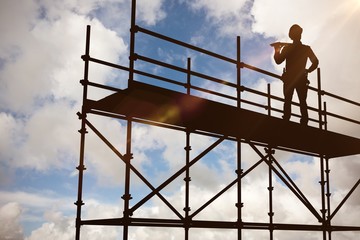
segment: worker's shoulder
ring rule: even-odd
[[[311,49],[310,45],[302,44],[301,45],[302,47],[307,49]]]
[[[294,49],[295,48],[300,50],[301,48],[301,51],[307,51],[311,50],[311,47],[308,45],[302,44],[298,44],[300,45],[294,45]]]

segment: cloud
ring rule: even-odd
[[[186,2],[195,11],[200,11],[204,10],[207,18],[219,31],[219,36],[235,36],[241,34],[245,37],[249,37],[252,35],[248,28],[252,20],[251,15],[247,14],[251,6],[250,1],[246,0],[237,1],[237,0],[222,1],[212,0],[198,0]]]
[[[137,8],[138,14],[137,16],[140,21],[144,21],[147,25],[153,25],[166,17],[166,13],[163,9],[163,6],[164,0],[152,0],[154,1],[139,0],[137,3]]]
[[[1,148],[6,149],[2,156],[1,161],[13,164],[14,167],[27,167],[42,170],[47,169],[52,166],[59,167],[64,157],[73,157],[76,151],[77,142],[75,133],[79,126],[75,114],[80,108],[82,96],[82,90],[79,81],[83,75],[83,62],[79,57],[84,54],[85,28],[87,24],[92,24],[94,34],[92,38],[91,50],[95,57],[101,57],[108,61],[116,62],[126,58],[127,47],[124,41],[113,31],[107,29],[96,19],[91,20],[87,18],[86,14],[97,6],[98,1],[88,2],[80,2],[75,6],[73,1],[64,2],[60,1],[51,2],[47,1],[27,2],[19,7],[13,2],[7,1],[2,9],[5,13],[2,17],[4,22],[9,22],[12,17],[8,12],[18,12],[20,17],[15,19],[13,30],[3,29],[9,32],[6,38],[2,39],[0,45],[1,53],[5,53],[0,57],[8,59],[0,70],[1,92],[0,100],[1,120],[6,125],[2,125],[1,130],[4,134]],[[97,68],[93,66],[90,70],[91,76],[102,83],[113,80],[114,76],[110,68]],[[103,95],[97,91],[91,91],[91,97],[96,98]],[[3,51],[5,49],[16,49],[15,53]],[[15,55],[9,58],[9,54]]]
[[[53,210],[47,210],[44,214],[44,218],[46,222],[42,224],[42,226],[31,232],[30,236],[24,239],[28,240],[43,239],[66,240],[75,239],[75,220],[74,216],[64,216],[61,211]],[[95,200],[91,200],[86,202],[86,204],[83,208],[83,219],[109,218],[114,217],[118,217],[119,212],[119,208],[113,205],[107,205],[103,203],[100,203]],[[120,228],[109,227],[83,226],[81,229],[81,239],[98,240],[107,239],[114,240],[119,238],[120,234]]]
[[[24,238],[23,233],[22,227],[20,223],[20,217],[22,210],[19,204],[18,204],[14,202],[10,202],[0,207],[0,234],[1,238],[6,239],[20,240]]]

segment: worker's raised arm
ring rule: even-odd
[[[281,46],[275,45],[274,48],[275,52],[274,55],[274,59],[277,64],[281,64],[285,59],[285,54],[281,51],[285,51],[283,50],[285,49],[281,50],[283,46]]]

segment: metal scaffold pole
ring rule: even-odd
[[[123,198],[124,202],[124,209],[123,213],[124,217],[123,236],[123,240],[127,240],[128,238],[128,229],[130,221],[131,214],[130,209],[130,201],[132,198],[130,192],[130,172],[131,160],[133,156],[131,152],[132,127],[132,121],[130,117],[127,122],[126,153],[124,156],[126,161],[125,166],[125,192],[122,198]]]
[[[237,210],[238,236],[238,240],[242,240],[242,230],[243,226],[242,217],[242,209],[243,205],[242,200],[242,191],[241,176],[243,172],[242,167],[242,162],[241,158],[242,152],[241,143],[241,139],[237,139],[237,168],[236,172],[237,176],[237,205],[236,203]],[[241,54],[241,40],[239,35],[237,38],[237,65],[236,63],[237,69],[237,107],[241,109]]]
[[[274,215],[273,208],[273,191],[274,189],[273,184],[272,171],[273,157],[272,155],[276,152],[270,147],[268,148],[265,149],[265,150],[268,156],[268,183],[269,201],[269,210],[268,214],[269,218],[269,228],[270,240],[273,240],[274,227],[273,226],[274,221],[273,220]]]
[[[128,240],[128,235],[131,214],[130,207],[131,194],[130,193],[130,170],[132,155],[131,151],[132,127],[132,120],[131,116],[128,116],[127,121],[127,128],[126,147],[125,162],[126,160],[125,167],[125,192],[123,196],[124,204],[123,219],[124,217],[123,234],[123,240]],[[129,72],[128,87],[130,87],[134,79],[134,73],[135,51],[135,37],[136,31],[135,33],[136,10],[136,0],[132,0],[131,5],[131,18],[130,39],[130,43],[129,66]]]
[[[331,201],[330,182],[330,176],[329,159],[327,158],[325,158],[325,164],[326,182],[326,190],[327,208],[327,214],[326,218],[327,226],[331,226],[330,211],[331,211],[330,206]],[[328,239],[331,240],[332,233],[329,229],[328,234]]]
[[[189,234],[191,219],[189,215],[190,210],[191,212],[190,203],[190,183],[191,179],[190,174],[190,153],[191,149],[190,140],[190,132],[186,130],[186,145],[184,149],[185,149],[186,153],[186,168],[184,182],[185,180],[185,206],[183,210],[185,211],[184,225],[185,233],[185,240],[189,240]]]
[[[130,87],[134,79],[134,71],[135,53],[135,45],[136,23],[136,0],[132,0],[131,9],[131,19],[130,38],[130,46],[129,65],[129,73],[128,86]]]
[[[77,207],[76,226],[76,230],[75,239],[78,240],[80,239],[81,217],[81,209],[84,204],[82,200],[83,184],[83,178],[84,170],[86,170],[84,163],[85,143],[85,136],[87,132],[86,129],[86,112],[84,106],[82,109],[82,113],[78,113],[78,115],[81,120],[81,128],[79,131],[81,135],[80,144],[80,150],[79,165],[76,169],[79,171],[78,180],[78,194],[77,201],[74,203]],[[81,56],[84,61],[84,79],[80,81],[83,86],[83,107],[87,98],[88,84],[89,61],[90,55],[89,57],[90,45],[90,33],[91,29],[88,24],[86,34],[86,40],[85,55]]]
[[[325,182],[326,184],[325,178],[324,159],[324,158],[322,155],[320,158],[320,182],[319,182],[321,186],[321,207],[322,205],[321,212],[321,218],[323,230],[323,240],[325,240],[328,238],[326,237],[327,229],[326,212],[325,193]]]

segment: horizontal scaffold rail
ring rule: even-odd
[[[267,230],[271,229],[276,230],[307,231],[324,231],[322,230],[331,231],[360,231],[360,227],[354,226],[332,226],[297,224],[274,223],[246,222],[226,221],[192,220],[190,226],[192,228],[202,228],[225,229],[238,229],[240,226],[242,229],[257,230]],[[130,226],[164,227],[179,228],[183,228],[185,224],[184,220],[170,219],[137,218],[130,218],[126,219],[122,218],[115,218],[111,219],[105,219],[83,220],[82,223],[84,225],[92,225],[115,226],[122,226],[126,224]]]

